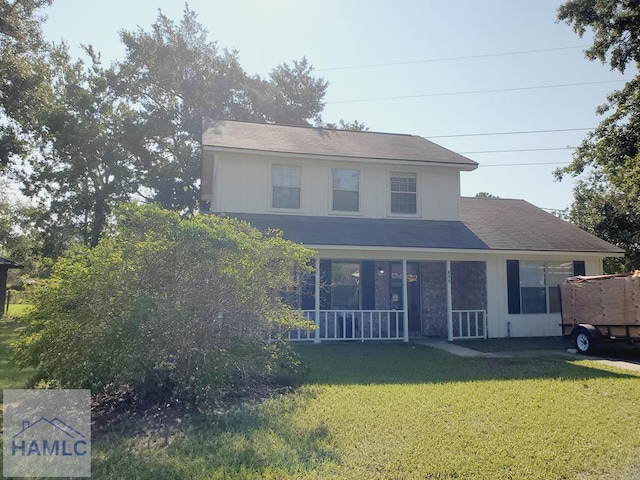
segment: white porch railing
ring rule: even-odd
[[[389,340],[404,340],[403,311],[393,310],[320,310],[316,320],[316,310],[304,310],[304,317],[317,325],[317,330],[296,329],[288,332],[290,341],[352,340],[356,341]]]
[[[486,310],[452,310],[452,327],[453,336],[452,340],[460,339],[483,338],[487,338],[487,317]]]

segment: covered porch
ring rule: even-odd
[[[299,288],[289,300],[303,310],[305,318],[316,324],[315,330],[296,329],[287,333],[291,341],[312,341],[316,343],[324,341],[409,341],[409,337],[436,337],[450,340],[487,337],[487,286],[486,261],[427,259],[420,260],[398,259],[381,259],[323,258],[317,257],[313,274],[301,279]]]

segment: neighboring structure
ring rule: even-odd
[[[292,298],[319,327],[315,332],[293,332],[292,339],[408,340],[410,335],[462,338],[561,335],[559,285],[567,276],[601,274],[604,257],[624,255],[622,250],[524,201],[460,197],[460,172],[475,170],[477,163],[418,136],[332,130],[226,121],[206,121],[203,126],[203,146],[201,210],[245,219],[259,229],[280,228],[286,238],[301,243],[317,251],[315,276],[304,280]]]
[[[5,310],[8,270],[13,269],[23,268],[23,266],[16,263],[10,260],[0,257],[0,317],[4,314]]]

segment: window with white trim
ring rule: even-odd
[[[390,190],[391,194],[390,205],[390,212],[394,214],[417,214],[417,173],[390,172]]]
[[[272,208],[293,209],[301,209],[301,166],[273,164],[271,173],[272,189]]]
[[[331,309],[359,310],[360,306],[360,263],[354,262],[333,261],[332,263],[331,282]]]
[[[332,169],[332,182],[333,186],[332,205],[332,210],[340,212],[359,212],[359,197],[360,193],[359,180],[359,170],[353,169]]]
[[[584,262],[521,261],[515,260],[507,260],[507,269],[509,313],[557,313],[561,311],[559,286],[569,277],[575,274],[577,269],[584,269]]]

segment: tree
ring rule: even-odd
[[[65,254],[55,266],[52,277],[35,288],[29,328],[14,345],[17,363],[37,369],[33,381],[66,388],[91,388],[94,393],[109,393],[132,389],[139,395],[162,401],[162,393],[176,395],[182,401],[202,406],[222,394],[225,389],[250,382],[257,377],[268,377],[277,373],[284,358],[285,367],[291,367],[288,342],[279,341],[278,329],[310,324],[301,318],[301,312],[288,307],[276,292],[294,285],[294,271],[306,271],[311,252],[274,234],[263,235],[242,221],[200,214],[188,219],[155,206],[139,206],[128,204],[117,209],[114,227],[94,249],[81,246]]]
[[[134,110],[119,97],[108,81],[114,72],[102,67],[98,56],[89,46],[86,50],[92,63],[88,68],[83,61],[65,62],[54,85],[53,101],[46,110],[41,110],[33,123],[42,129],[43,151],[41,155],[31,157],[30,168],[21,173],[23,193],[47,206],[53,226],[62,227],[67,226],[76,231],[81,243],[92,246],[96,246],[112,209],[115,204],[129,201],[139,186],[137,175],[138,159],[127,148],[142,141],[138,136]]]
[[[607,115],[575,151],[572,164],[555,172],[558,178],[568,174],[575,176],[586,173],[586,180],[579,183],[576,189],[570,218],[580,226],[597,234],[626,249],[629,254],[624,268],[640,268],[640,219],[637,214],[640,210],[640,78],[637,74],[621,90],[611,93],[604,104],[597,109],[598,114]],[[570,24],[578,35],[583,36],[589,28],[594,34],[593,45],[584,52],[588,59],[608,63],[611,69],[624,72],[630,63],[637,65],[640,60],[640,3],[629,0],[569,0],[558,9],[558,20]]]
[[[585,179],[579,181],[574,190],[575,201],[569,213],[568,218],[571,222],[609,242],[616,244],[627,251],[627,255],[623,258],[607,258],[604,263],[605,271],[610,273],[635,270],[640,263],[640,252],[638,248],[638,225],[640,225],[640,212],[637,201],[630,199],[609,182],[602,181],[594,174]]]
[[[138,106],[139,124],[145,141],[141,149],[138,144],[133,151],[144,160],[139,171],[141,184],[146,187],[148,198],[167,208],[189,212],[196,207],[201,151],[202,117],[304,125],[311,119],[317,119],[323,107],[322,101],[327,85],[326,81],[312,77],[312,68],[305,58],[291,66],[284,64],[275,68],[268,79],[247,75],[239,65],[237,53],[219,49],[216,43],[208,40],[207,31],[197,20],[197,15],[186,7],[181,22],[177,24],[160,12],[150,31],[121,31],[121,38],[126,48],[126,58],[118,64],[117,80],[122,94],[133,104]]]
[[[96,246],[114,205],[134,199],[143,199],[183,213],[196,211],[200,171],[202,117],[299,124],[318,119],[323,106],[322,101],[327,85],[325,81],[312,76],[312,68],[306,60],[278,66],[267,79],[247,75],[239,65],[236,53],[221,49],[207,39],[207,31],[197,20],[197,15],[186,7],[182,21],[175,23],[160,12],[150,31],[120,32],[127,53],[125,59],[107,68],[101,66],[99,54],[86,47],[88,62],[71,59],[65,44],[55,47],[44,42],[34,10],[51,2],[43,0],[0,0],[3,47],[0,57],[3,76],[0,118],[0,157],[4,164],[19,157],[24,167],[13,172],[22,183],[22,192],[39,203],[34,225],[43,235],[42,248],[56,256],[73,243]]]
[[[479,192],[474,196],[477,198],[490,198],[497,199],[501,197],[495,195],[488,192]]]
[[[327,123],[323,125],[324,128],[328,128],[332,129],[354,131],[367,131],[369,130],[364,123],[357,120],[355,120],[352,122],[345,121],[341,119],[338,124],[332,123]]]
[[[37,15],[38,10],[51,4],[52,0],[0,0],[0,171],[4,170],[18,157],[25,155],[29,150],[29,137],[34,133],[29,127],[40,106],[47,106],[50,95],[50,79],[54,75],[53,60],[62,47],[55,48],[45,42],[42,35],[41,26],[42,18]]]

